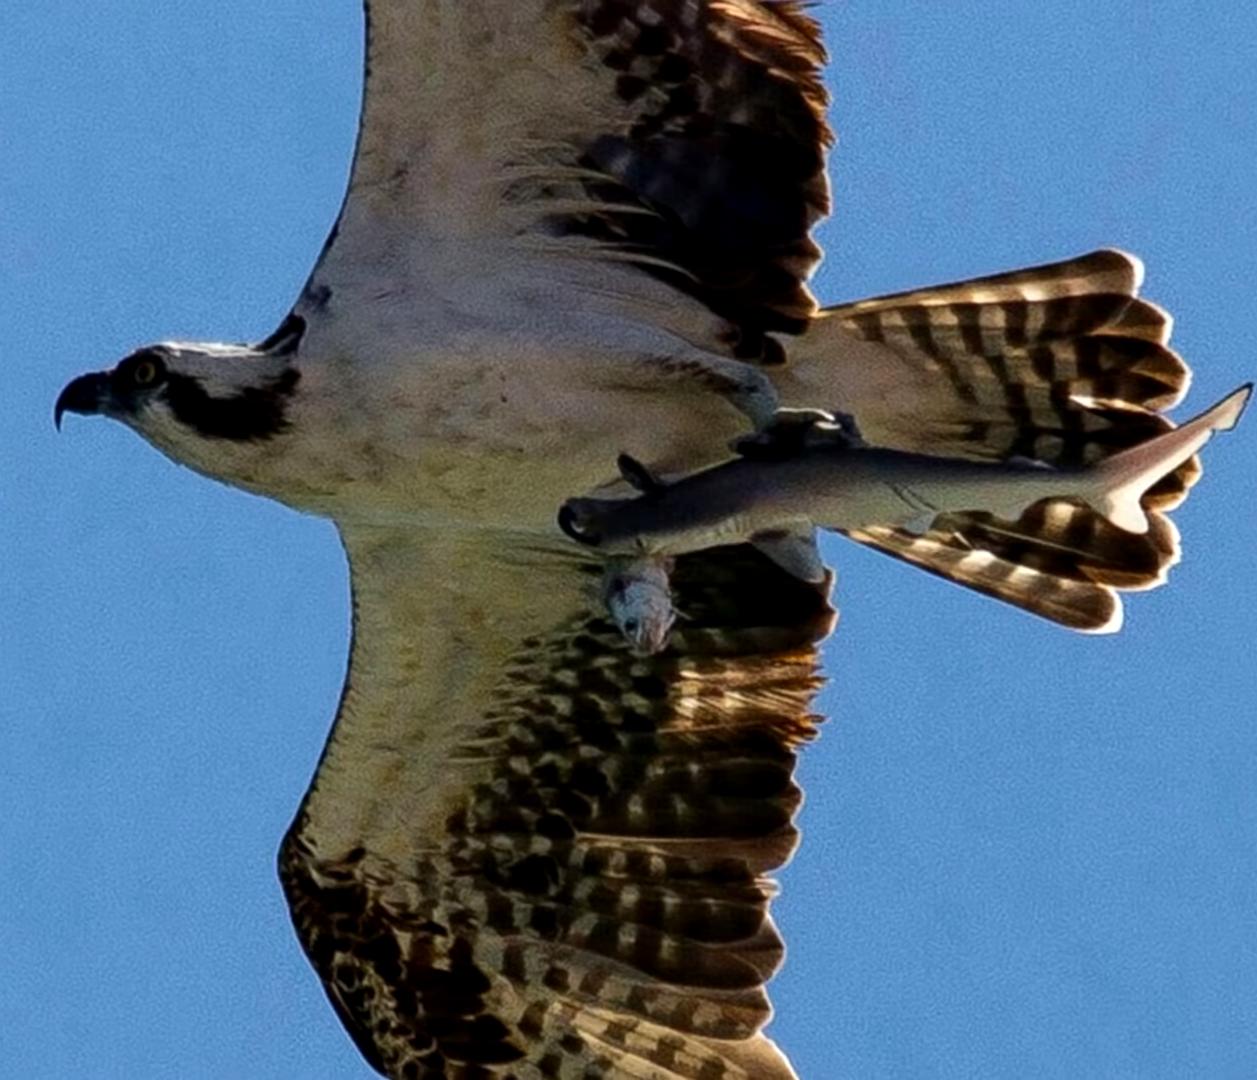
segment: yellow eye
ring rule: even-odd
[[[152,388],[163,381],[166,374],[166,368],[161,358],[147,353],[141,353],[130,358],[119,371],[120,375],[130,387],[140,389]]]

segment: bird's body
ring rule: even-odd
[[[628,452],[669,477],[720,464],[733,437],[764,432],[780,407],[852,413],[869,442],[903,453],[1079,467],[1166,432],[1189,372],[1168,346],[1169,317],[1137,296],[1143,273],[1137,260],[1112,250],[1007,274],[819,310],[806,284],[820,256],[809,231],[829,209],[820,29],[793,0],[367,0],[366,90],[355,162],[340,220],[287,320],[258,346],[163,343],[67,385],[56,410],[111,415],[190,468],[336,521],[350,561],[355,631],[346,686],[322,762],[280,851],[280,873],[298,933],[335,1010],[367,1060],[386,1076],[787,1080],[794,1071],[762,1029],[770,1014],[765,985],[782,960],[768,877],[795,849],[795,754],[816,732],[817,644],[833,626],[826,574],[806,583],[745,545],[678,558],[669,585],[608,620],[600,598],[604,562],[564,538],[553,523],[560,503],[574,495],[616,493],[615,455]],[[1112,623],[1120,591],[1157,585],[1179,553],[1168,517],[1199,471],[1188,459],[1142,498],[1148,534],[1123,534],[1089,508],[1050,501],[1004,529],[962,512],[923,534],[882,522],[852,532],[855,539],[1039,614],[1084,629]],[[637,656],[620,637],[642,610],[651,614],[648,646],[671,626],[673,596],[680,619],[667,650]]]
[[[398,302],[390,296],[348,311],[344,320],[309,316],[292,368],[299,377],[284,409],[284,423],[263,443],[213,447],[202,461],[203,445],[174,424],[157,431],[154,441],[179,461],[304,510],[346,519],[399,523],[446,522],[552,532],[552,508],[571,492],[592,489],[614,477],[614,454],[627,447],[667,462],[680,472],[718,461],[728,440],[745,429],[745,420],[723,399],[672,375],[659,360],[683,352],[705,355],[669,331],[602,305],[599,290],[573,280],[561,287],[573,306],[545,304],[542,285],[501,287],[501,308],[486,305],[480,322],[439,293],[413,301],[418,308],[441,310],[444,319],[391,335]],[[553,289],[558,267],[550,262],[532,270]],[[615,285],[617,266],[605,275]]]

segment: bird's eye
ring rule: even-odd
[[[126,366],[125,375],[128,381],[133,387],[145,389],[155,386],[164,380],[166,372],[165,365],[159,357],[149,354],[143,354],[132,358]]]

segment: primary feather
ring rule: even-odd
[[[825,589],[795,582],[753,551],[730,549],[679,562],[672,583],[688,617],[666,653],[644,658],[625,649],[618,630],[591,606],[601,566],[502,536],[417,536],[409,530],[347,530],[355,590],[355,643],[344,700],[318,776],[283,846],[279,866],[296,925],[342,1019],[371,1063],[390,1076],[546,1076],[788,1078],[794,1074],[760,1030],[770,1013],[763,985],[781,963],[782,944],[767,910],[773,890],[765,875],[788,859],[798,838],[791,822],[800,797],[791,775],[797,750],[815,731],[809,704],[818,685],[816,645],[832,625]]]

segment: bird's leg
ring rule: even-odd
[[[724,398],[750,420],[757,432],[769,425],[779,409],[779,397],[775,386],[763,371],[744,362],[697,352],[667,357],[655,362],[656,370],[661,369],[670,376],[692,382]]]
[[[751,421],[754,432],[735,441],[730,448],[745,456],[786,457],[809,443],[812,428],[824,429],[831,440],[849,425],[854,431],[854,421],[847,415],[838,420],[833,412],[817,409],[782,408],[776,387],[764,371],[745,362],[702,353],[670,357],[663,362],[664,369],[672,375],[692,379],[723,397]]]
[[[672,604],[669,576],[672,565],[672,559],[655,556],[635,556],[611,559],[607,564],[603,582],[603,599],[609,615],[633,650],[640,655],[652,655],[666,648],[670,631],[676,619],[676,612]]]

